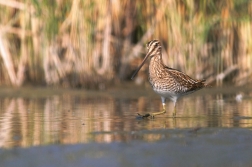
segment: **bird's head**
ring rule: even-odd
[[[140,65],[134,73],[131,78],[132,80],[144,64],[145,62],[148,58],[148,57],[152,57],[156,55],[157,55],[157,53],[161,52],[161,45],[159,41],[157,40],[153,40],[149,41],[146,45],[147,49],[147,53],[145,57]]]
[[[152,57],[156,55],[156,53],[161,52],[161,45],[159,41],[157,40],[151,40],[153,41],[149,41],[146,45],[147,49],[147,53],[146,55],[147,59],[148,57]]]

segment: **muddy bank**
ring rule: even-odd
[[[184,166],[188,167],[192,166],[216,166],[214,167],[232,166],[236,167],[238,166],[247,167],[252,166],[252,133],[251,129],[232,128],[200,128],[198,129],[174,129],[146,131],[139,131],[131,132],[139,135],[147,133],[150,133],[158,135],[163,135],[163,138],[154,142],[139,141],[137,140],[129,142],[96,143],[65,145],[53,145],[25,148],[0,149],[0,158],[1,156],[0,166],[9,167],[26,167],[30,166],[37,167],[48,167],[52,166],[56,167],[79,166],[84,166],[89,167],[96,166],[108,166],[112,167],[117,166],[160,166]]]

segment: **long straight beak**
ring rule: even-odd
[[[132,79],[133,79],[141,68],[144,64],[147,59],[148,59],[149,55],[149,53],[147,53],[147,54],[140,65],[134,73],[131,78]]]

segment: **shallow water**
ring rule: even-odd
[[[230,151],[239,151],[235,148],[241,143],[246,145],[247,149],[245,156],[252,156],[252,148],[248,149],[247,145],[252,145],[252,89],[248,87],[239,88],[231,87],[226,88],[213,88],[205,89],[191,95],[181,98],[177,104],[177,118],[172,118],[173,103],[167,100],[166,105],[167,109],[167,113],[161,116],[158,116],[153,119],[136,119],[137,113],[146,113],[158,111],[162,108],[160,97],[154,93],[151,89],[146,89],[138,88],[134,89],[128,88],[103,91],[94,91],[36,88],[12,89],[8,88],[2,89],[0,97],[0,148],[8,148],[40,146],[49,146],[57,144],[87,144],[86,148],[94,143],[110,143],[111,148],[109,154],[115,154],[114,147],[115,143],[127,143],[131,145],[133,152],[139,149],[138,146],[142,149],[143,145],[138,143],[156,143],[158,148],[165,142],[173,146],[173,151],[177,151],[184,145],[192,143],[197,144],[198,153],[194,156],[197,160],[202,146],[202,153],[206,153],[207,149],[215,149],[224,148],[228,142]],[[153,155],[157,156],[162,153],[155,149],[151,145],[145,149],[154,151]],[[252,161],[247,162],[242,166],[251,166]],[[12,152],[5,153],[0,151],[0,155],[12,154]],[[235,153],[228,158],[237,157]],[[144,152],[140,157],[144,158],[146,156]],[[94,147],[91,152],[98,148]],[[126,156],[124,152],[121,156]],[[234,164],[239,162],[239,158]],[[175,164],[179,164],[173,159]],[[179,142],[180,146],[176,147]],[[244,150],[241,148],[240,153]]]

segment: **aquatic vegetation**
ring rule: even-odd
[[[159,39],[163,46],[163,59],[166,64],[182,71],[198,79],[204,78],[209,82],[219,85],[226,82],[242,85],[251,82],[252,70],[252,49],[251,26],[252,2],[248,0],[237,1],[233,0],[213,1],[209,0],[197,1],[187,0],[179,1],[173,0],[169,1],[163,0],[139,1],[116,0],[112,1],[88,0],[75,0],[71,1],[65,0],[52,1],[48,0],[40,1],[36,0],[16,1],[1,2],[0,9],[0,53],[1,57],[0,64],[0,83],[20,86],[25,83],[51,85],[60,85],[64,87],[104,88],[109,84],[114,84],[121,80],[128,80],[143,55],[145,43],[152,39]],[[147,72],[143,72],[137,81],[142,81]]]

